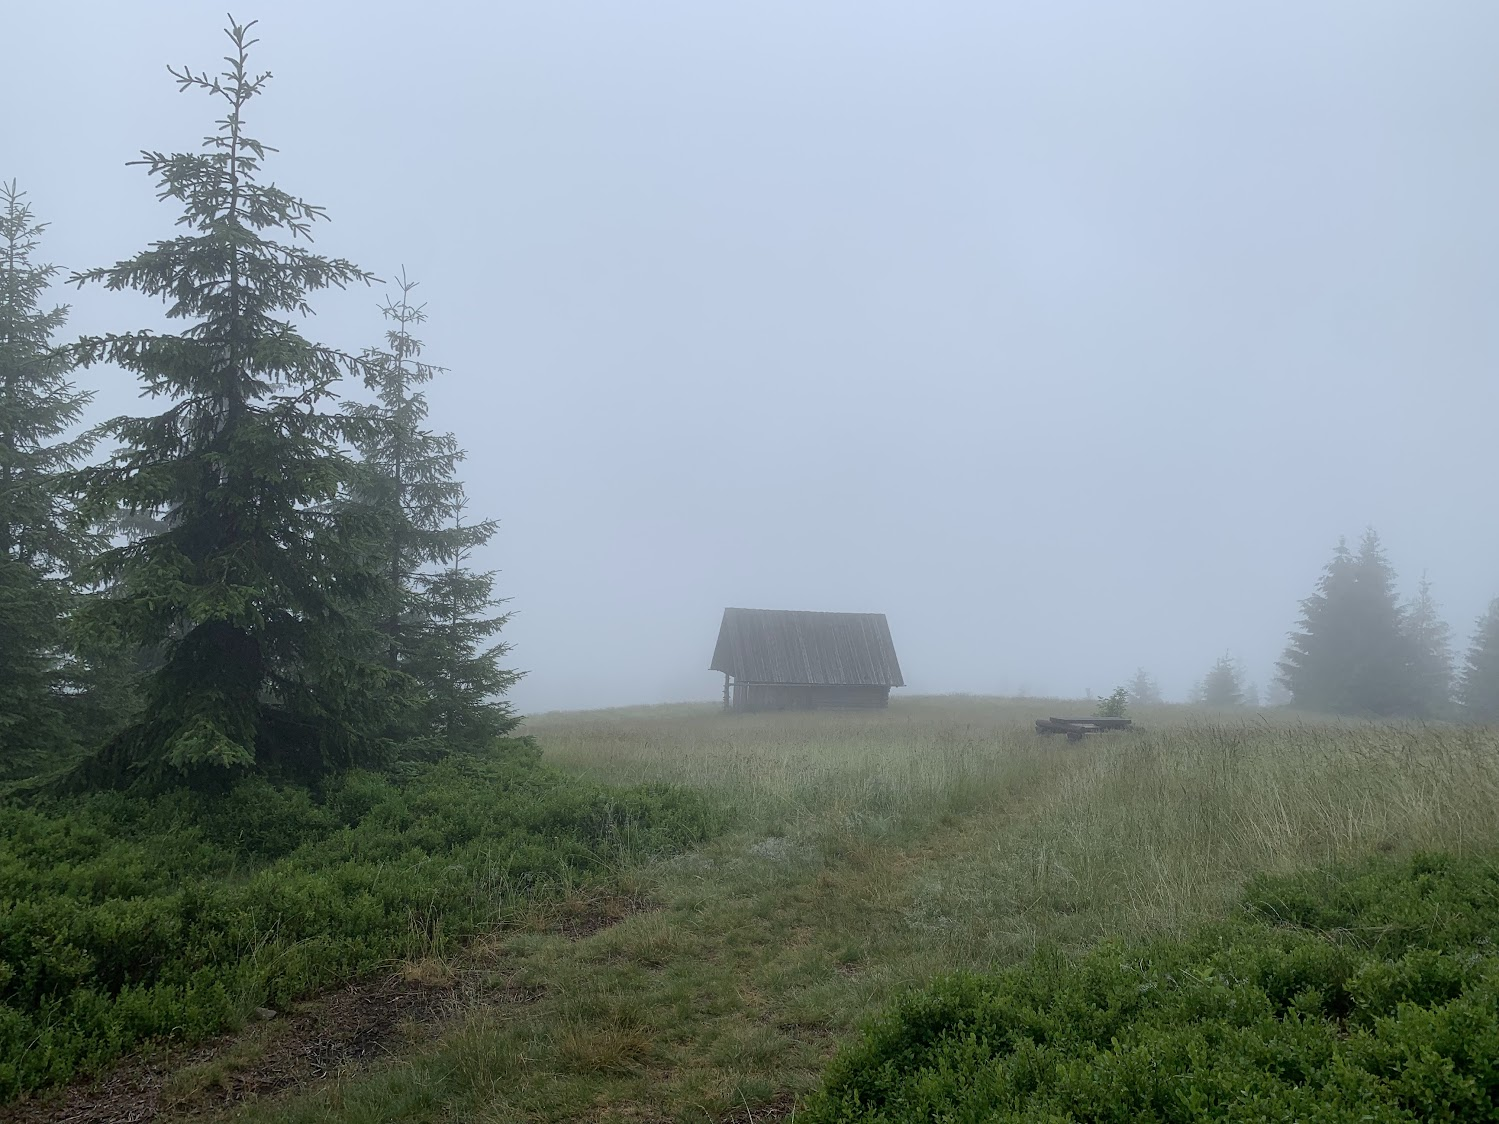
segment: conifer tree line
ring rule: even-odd
[[[0,778],[52,773],[72,786],[215,785],[251,769],[296,778],[481,748],[512,730],[517,721],[503,697],[519,676],[500,666],[507,649],[493,574],[474,570],[470,558],[496,531],[494,520],[469,518],[457,441],[428,427],[425,386],[444,372],[424,361],[415,331],[426,317],[403,270],[382,310],[388,326],[381,344],[351,355],[307,338],[299,326],[320,290],[375,284],[370,271],[314,252],[311,235],[325,211],[275,186],[264,169],[276,150],[251,136],[248,108],[270,80],[250,67],[251,27],[232,22],[223,73],[170,70],[181,91],[209,96],[223,114],[197,153],[142,152],[138,161],[175,217],[176,231],[122,262],[71,274],[71,283],[159,298],[173,327],[64,339],[67,308],[48,301],[60,271],[39,258],[44,227],[16,182],[0,193]],[[97,363],[132,376],[159,413],[114,419],[81,436],[71,436],[90,400],[71,375]],[[373,392],[373,402],[347,401],[349,386]]]
[[[1355,548],[1340,540],[1310,596],[1301,602],[1299,621],[1277,666],[1277,674],[1263,697],[1234,656],[1223,654],[1191,691],[1190,702],[1215,709],[1287,705],[1315,713],[1382,718],[1499,723],[1499,597],[1493,601],[1477,623],[1462,663],[1454,659],[1452,631],[1441,615],[1429,578],[1423,574],[1412,597],[1402,601],[1397,591],[1397,576],[1374,529],[1369,529]],[[1153,679],[1141,668],[1128,687],[1130,703],[1147,704],[1161,701]]]
[[[1499,600],[1494,601],[1478,622],[1461,668],[1453,658],[1451,630],[1441,617],[1430,581],[1423,574],[1413,598],[1403,603],[1397,592],[1397,578],[1376,532],[1370,528],[1355,549],[1340,540],[1312,595],[1302,602],[1299,622],[1278,665],[1279,679],[1297,707],[1318,712],[1376,717],[1427,719],[1461,718],[1476,722],[1499,721]]]

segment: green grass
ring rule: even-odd
[[[1040,750],[1025,718],[1026,705],[958,698],[914,700],[885,712],[726,715],[716,706],[680,706],[548,716],[532,721],[527,727],[544,745],[547,761],[594,779],[616,781],[624,777],[674,783],[701,790],[732,804],[742,830],[770,833],[847,828],[860,835],[878,836],[883,830],[924,828],[934,815],[964,812],[998,799],[1021,775]]]
[[[98,1069],[138,1043],[164,1038],[188,1044],[239,1024],[258,1006],[284,1008],[300,997],[399,958],[440,956],[538,898],[597,883],[642,857],[699,842],[722,822],[699,797],[662,787],[604,788],[541,766],[525,742],[483,758],[461,758],[415,769],[403,782],[363,772],[347,775],[317,794],[250,778],[214,796],[180,792],[149,799],[110,792],[34,806],[0,806],[0,1100]]]
[[[670,781],[701,792],[732,815],[732,829],[690,853],[620,871],[628,892],[658,906],[578,941],[518,918],[472,948],[461,968],[475,983],[466,1014],[442,1035],[389,1064],[239,1110],[241,1119],[286,1121],[719,1120],[733,1113],[761,1115],[817,1088],[833,1052],[896,998],[956,970],[991,973],[1042,950],[1077,958],[1104,941],[1181,937],[1232,910],[1250,878],[1384,853],[1490,851],[1499,837],[1499,754],[1491,732],[1300,721],[1287,715],[1212,716],[1170,708],[1136,716],[1147,731],[1068,744],[1034,735],[1031,720],[1079,703],[949,698],[902,700],[887,713],[726,716],[707,706],[543,716],[527,725],[554,765],[596,781]],[[544,989],[538,1001],[518,1006],[501,998],[517,986]]]
[[[954,975],[902,999],[838,1056],[807,1114],[808,1124],[924,1124],[928,1121],[1147,1121],[1286,1120],[1334,1122],[1437,1120],[1499,1121],[1499,956],[1492,939],[1499,926],[1499,866],[1492,857],[1432,855],[1397,861],[1386,858],[1253,881],[1231,918],[1205,925],[1187,939],[1102,943],[1075,960],[1050,951],[999,973]]]

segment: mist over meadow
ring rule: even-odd
[[[276,75],[252,110],[270,178],[329,210],[315,246],[391,280],[405,267],[426,309],[423,359],[447,369],[429,388],[432,427],[455,434],[473,517],[501,521],[473,564],[499,570],[520,711],[716,697],[708,662],[724,606],[886,612],[911,692],[1104,694],[1143,666],[1178,700],[1227,652],[1263,690],[1337,540],[1378,529],[1407,600],[1424,572],[1460,650],[1499,585],[1499,540],[1483,465],[1498,397],[1495,115],[1499,98],[1490,58],[1499,12],[1474,2],[1443,9],[1345,3],[1212,10],[1176,3],[1024,6],[764,3],[738,12],[673,2],[638,6],[296,5],[270,0],[236,18],[258,18],[258,63]],[[173,231],[135,159],[139,149],[191,150],[208,128],[204,107],[173,92],[164,63],[215,58],[217,26],[196,4],[60,3],[12,12],[1,175],[16,178],[47,229],[41,257],[70,270],[110,264]],[[311,337],[353,351],[379,342],[387,284],[319,295]],[[75,336],[162,323],[159,303],[94,288],[55,291]],[[94,421],[140,407],[135,379],[105,365],[80,373]]]

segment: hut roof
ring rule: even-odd
[[[790,684],[904,686],[902,676],[884,613],[846,613],[726,608],[710,669],[731,674],[740,682]]]

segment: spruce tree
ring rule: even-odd
[[[1130,705],[1141,706],[1159,705],[1162,701],[1158,685],[1152,676],[1143,668],[1138,668],[1126,688]]]
[[[442,569],[418,577],[430,624],[412,648],[407,670],[425,690],[426,727],[448,750],[479,749],[512,730],[519,721],[503,697],[520,678],[520,673],[499,666],[510,645],[492,641],[510,617],[494,611],[502,602],[494,596],[494,571],[476,572],[467,565],[471,550],[463,535],[462,504],[454,513],[452,551]]]
[[[423,346],[413,331],[426,320],[425,306],[412,303],[417,283],[408,279],[403,268],[396,286],[398,293],[380,308],[389,323],[384,347],[365,351],[366,384],[376,395],[376,403],[345,408],[364,423],[355,447],[362,458],[359,493],[379,516],[380,539],[372,546],[386,577],[384,600],[375,613],[388,667],[414,680],[415,702],[395,732],[412,751],[429,757],[456,748],[472,748],[511,729],[517,721],[499,698],[518,677],[497,665],[507,646],[485,643],[506,623],[504,614],[494,614],[493,574],[473,572],[466,564],[472,550],[487,543],[498,526],[493,520],[464,524],[465,488],[455,475],[464,455],[452,434],[439,434],[426,427],[428,404],[422,387],[443,369],[421,361]]]
[[[1200,701],[1202,705],[1215,709],[1232,709],[1244,706],[1244,693],[1242,672],[1237,662],[1226,653],[1218,659],[1203,679],[1200,690]]]
[[[1413,718],[1440,718],[1451,711],[1454,670],[1449,627],[1442,618],[1432,593],[1429,579],[1423,573],[1416,597],[1404,611],[1405,631],[1411,650],[1410,686]]]
[[[107,463],[82,471],[79,486],[94,519],[160,520],[160,527],[100,554],[90,576],[112,592],[91,602],[88,616],[95,628],[162,655],[147,683],[144,716],[115,740],[89,774],[89,780],[208,780],[259,765],[306,775],[378,758],[394,678],[380,662],[363,607],[379,592],[381,577],[366,561],[367,521],[347,494],[354,467],[342,450],[353,429],[350,419],[323,409],[341,375],[359,367],[358,360],[306,339],[290,318],[310,316],[313,291],[368,282],[372,276],[347,261],[317,255],[305,244],[324,211],[262,180],[262,164],[273,150],[247,133],[246,108],[270,80],[249,70],[250,25],[230,24],[227,68],[218,76],[168,68],[182,91],[202,92],[221,102],[225,113],[198,153],[143,152],[138,161],[156,181],[159,199],[179,205],[181,232],[124,261],[73,278],[163,299],[180,332],[140,331],[82,339],[77,347],[84,363],[112,363],[139,378],[146,394],[168,402],[160,415],[118,418],[101,428],[121,445]]]
[[[1359,697],[1354,712],[1384,717],[1413,716],[1419,711],[1413,669],[1416,662],[1416,652],[1408,631],[1406,615],[1396,592],[1397,577],[1386,557],[1377,534],[1371,528],[1362,539],[1356,561],[1356,589],[1359,595],[1360,647],[1363,657],[1358,668]]]
[[[1290,690],[1296,707],[1330,713],[1388,716],[1410,714],[1416,706],[1412,682],[1413,650],[1395,592],[1395,575],[1386,558],[1376,532],[1368,530],[1356,555],[1341,540],[1311,597],[1302,602],[1301,627],[1293,634],[1279,665],[1282,683]]]
[[[1487,724],[1499,724],[1499,597],[1490,603],[1485,614],[1478,620],[1476,629],[1466,656],[1459,691],[1463,717],[1468,721]]]
[[[1315,592],[1301,603],[1300,629],[1291,635],[1287,648],[1278,664],[1279,680],[1290,693],[1292,704],[1303,709],[1336,712],[1351,705],[1351,690],[1346,681],[1353,656],[1348,650],[1353,629],[1347,611],[1354,580],[1354,559],[1345,539],[1340,539],[1318,582]]]
[[[90,398],[67,379],[72,360],[54,346],[53,337],[66,321],[67,307],[43,308],[43,298],[58,268],[31,260],[46,225],[35,221],[22,193],[13,182],[0,185],[0,777],[34,771],[56,761],[72,747],[74,738],[66,710],[69,683],[77,669],[68,652],[66,629],[73,601],[68,575],[87,555],[93,544],[64,499],[59,477],[89,452],[88,437],[62,437],[77,423]]]

